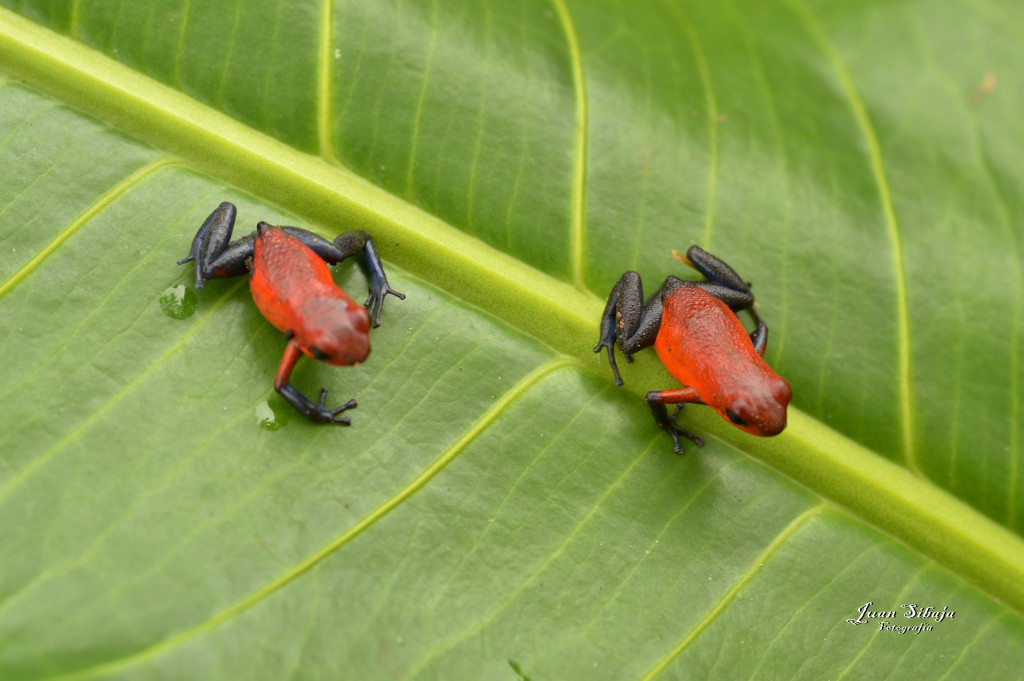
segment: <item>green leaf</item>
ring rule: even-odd
[[[534,1],[97,3],[2,0],[0,31],[0,340],[0,678],[534,678],[1020,678],[1024,599],[1021,421],[1022,198],[1021,9],[1008,2],[915,3]],[[650,289],[678,267],[668,254],[693,242],[715,251],[751,281],[771,330],[768,358],[795,390],[788,431],[773,440],[749,437],[697,406],[683,416],[709,443],[678,458],[642,403],[645,391],[674,385],[648,351],[624,368],[625,389],[615,388],[604,358],[591,353],[605,294],[623,269],[639,270]],[[308,394],[326,385],[333,403],[358,396],[351,429],[316,426],[297,416],[271,387],[284,342],[252,306],[243,279],[214,281],[194,292],[192,266],[177,267],[201,221],[221,200],[235,201],[244,230],[259,220],[306,225],[327,236],[352,227],[371,231],[403,302],[388,300],[369,361],[353,369],[301,362],[293,380]],[[337,281],[355,294],[366,288],[358,267],[340,266]],[[896,615],[850,625],[864,603]],[[905,604],[957,614],[908,620]]]

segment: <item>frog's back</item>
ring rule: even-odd
[[[765,372],[774,375],[755,350],[748,334],[736,314],[719,299],[697,286],[682,286],[667,292],[663,298],[663,313],[659,332],[655,342],[655,349],[665,367],[680,383],[698,388],[707,401],[712,398],[709,392],[734,392]]]

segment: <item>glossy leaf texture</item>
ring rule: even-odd
[[[1024,649],[1020,422],[1021,234],[1020,10],[1010,2],[652,2],[572,1],[60,2],[4,0],[0,27],[0,339],[0,678],[492,678],[1019,678]],[[623,269],[638,269],[650,290],[679,267],[668,254],[696,242],[722,256],[750,281],[772,330],[768,358],[794,385],[792,426],[777,440],[751,439],[695,406],[683,414],[710,442],[677,458],[639,396],[672,383],[648,356],[625,368],[623,390],[591,349],[604,296]],[[308,394],[325,385],[335,401],[358,397],[351,429],[306,424],[271,389],[284,341],[254,310],[243,278],[192,289],[192,266],[176,267],[199,224],[221,200],[236,202],[243,231],[259,220],[308,226],[327,236],[354,225],[371,230],[402,301],[388,300],[370,359],[357,369],[302,362],[294,380]],[[918,634],[847,623],[867,601],[899,626],[930,625]],[[952,619],[905,619],[903,603],[957,611]],[[359,266],[342,265],[336,278],[351,292],[366,289]]]

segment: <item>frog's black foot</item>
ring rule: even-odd
[[[332,409],[325,407],[328,390],[323,387],[318,401],[313,412],[307,414],[310,420],[347,426],[351,425],[350,420],[346,417],[338,417],[339,414],[349,409],[356,408],[357,404],[356,400],[352,399],[340,406]]]
[[[401,300],[406,298],[405,294],[396,291],[389,286],[387,280],[382,278],[381,283],[371,289],[368,298],[363,302],[364,306],[368,308],[368,314],[371,316],[374,329],[380,326],[379,318],[382,310],[385,296],[390,294]]]
[[[330,423],[347,426],[352,425],[347,417],[339,417],[338,414],[357,406],[356,400],[351,400],[340,406],[332,409],[325,406],[328,392],[326,388],[322,389],[318,402],[314,403],[289,383],[282,381],[275,386],[279,394],[298,411],[311,421],[318,423]]]
[[[679,442],[679,437],[682,436],[690,440],[699,447],[703,447],[705,443],[703,439],[680,427],[677,423],[677,419],[685,405],[681,403],[676,405],[676,407],[671,417],[665,425],[658,424],[672,436],[674,443],[674,449],[677,454],[682,454],[683,452]]]
[[[607,354],[609,363],[612,368],[616,386],[621,386],[624,384],[617,366],[614,350],[615,339],[613,335],[610,339],[603,334],[597,345],[593,349],[593,353],[599,353],[602,348],[607,348]],[[627,354],[627,361],[632,361]]]
[[[665,391],[648,393],[647,402],[656,423],[659,427],[669,433],[673,440],[675,453],[680,454],[684,453],[680,444],[680,436],[687,438],[699,447],[704,446],[704,440],[679,426],[677,422],[677,418],[682,410],[683,404],[677,403],[673,414],[670,418],[662,400],[665,395],[675,392],[688,392],[693,388],[684,388],[677,391]]]
[[[678,454],[684,454],[679,440],[680,436],[687,438],[699,447],[703,447],[705,443],[703,439],[678,426],[673,420],[663,425],[659,424],[662,428],[668,432],[672,438],[674,443],[674,451]]]

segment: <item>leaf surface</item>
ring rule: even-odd
[[[1008,3],[650,3],[638,9],[615,2],[102,3],[4,2],[0,22],[0,333],[7,362],[0,382],[0,678],[840,678],[887,673],[893,677],[1019,679],[1024,593],[1020,458],[1021,166],[1019,11]],[[637,269],[653,291],[689,242],[714,250],[751,281],[772,331],[768,357],[795,389],[789,430],[771,441],[749,437],[695,406],[683,417],[710,442],[679,459],[639,398],[672,382],[649,353],[625,368],[626,389],[615,388],[603,358],[591,354],[604,295],[623,269]],[[177,267],[199,223],[223,199],[239,205],[240,232],[257,221],[306,225],[327,236],[351,227],[370,229],[404,303],[389,299],[369,362],[352,369],[302,362],[293,379],[308,394],[325,385],[336,402],[358,396],[351,429],[315,427],[294,414],[271,388],[284,343],[253,307],[242,278],[191,290],[192,266]],[[918,634],[847,623],[867,601],[897,626],[930,625]],[[952,619],[905,619],[903,603],[957,611]],[[359,268],[345,264],[336,278],[349,292],[366,290]]]

